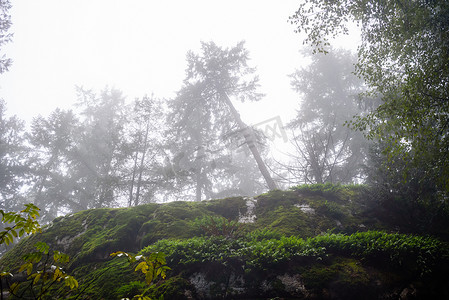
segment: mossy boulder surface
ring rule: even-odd
[[[447,244],[436,239],[409,235],[399,235],[376,217],[372,205],[367,200],[365,186],[314,185],[297,187],[287,191],[272,191],[253,198],[237,197],[199,202],[174,202],[162,204],[149,204],[128,208],[106,208],[83,211],[56,219],[39,233],[23,240],[1,258],[0,263],[3,270],[17,270],[22,263],[21,257],[26,253],[34,251],[36,241],[44,241],[54,250],[59,250],[69,255],[71,259],[66,271],[79,280],[81,295],[73,292],[73,299],[119,299],[132,296],[144,290],[143,279],[124,258],[111,258],[110,254],[117,251],[146,254],[155,251],[165,252],[170,270],[167,278],[156,283],[148,292],[154,298],[165,295],[165,299],[270,299],[278,297],[285,299],[418,299],[449,297],[449,253]],[[227,236],[216,236],[223,224],[231,228],[225,228]],[[213,221],[226,218],[227,223]]]

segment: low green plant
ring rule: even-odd
[[[207,216],[200,218],[196,218],[194,221],[194,225],[206,235],[211,236],[222,236],[228,238],[237,238],[242,234],[243,230],[243,224],[235,220],[225,219],[227,218],[216,216]]]
[[[449,245],[433,238],[401,234],[393,234],[377,231],[358,232],[350,235],[338,234],[326,234],[306,239],[294,236],[278,236],[271,238],[264,238],[264,235],[269,236],[271,232],[267,231],[264,233],[251,233],[236,239],[228,239],[222,236],[198,237],[186,240],[161,240],[151,246],[144,248],[141,252],[161,251],[167,254],[167,258],[171,264],[180,266],[188,264],[208,262],[215,262],[225,264],[231,261],[238,261],[247,268],[267,268],[275,264],[289,261],[294,258],[305,257],[313,257],[320,259],[329,255],[341,255],[349,257],[356,257],[375,263],[380,262],[392,267],[396,266],[401,268],[406,267],[413,272],[418,272],[422,275],[428,273],[441,262],[449,262]]]
[[[449,248],[448,244],[431,237],[428,237],[394,233],[393,234],[380,231],[369,231],[365,232],[358,232],[350,235],[338,234],[326,234],[307,240],[314,247],[325,247],[327,251],[344,255],[367,258],[379,262],[390,262],[398,266],[406,266],[414,271],[418,271],[423,275],[431,272],[432,268],[440,261],[447,261],[449,258]]]
[[[276,239],[280,239],[283,235],[277,231],[272,230],[264,228],[265,229],[257,229],[253,231],[246,234],[246,238],[249,240],[260,241],[265,240]]]

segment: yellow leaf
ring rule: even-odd
[[[36,274],[35,278],[34,276],[33,284],[37,284],[37,283],[39,280],[42,274],[41,273],[37,273],[39,274]]]
[[[57,280],[58,278],[58,281],[61,279],[62,273],[59,268],[56,268],[54,272],[53,279],[53,280]]]
[[[16,293],[19,286],[19,282],[14,282],[12,285],[11,283],[10,290],[12,293]]]
[[[30,263],[29,264],[27,268],[27,275],[30,275],[32,273],[33,265],[34,264]]]
[[[135,271],[141,270],[143,274],[147,273],[148,267],[147,263],[145,262],[141,262],[136,266]]]
[[[153,280],[153,273],[151,272],[147,272],[145,278],[146,283],[149,285],[150,285]]]
[[[65,280],[65,284],[70,287],[70,289],[78,288],[79,285],[77,280],[73,277],[71,276],[67,276],[63,279]]]

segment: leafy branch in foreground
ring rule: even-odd
[[[23,258],[26,262],[19,268],[19,272],[26,272],[27,277],[25,281],[16,280],[15,282],[9,283],[14,274],[8,271],[4,271],[0,272],[0,299],[4,299],[3,290],[4,288],[3,283],[5,283],[11,295],[17,298],[43,299],[43,297],[56,294],[61,295],[63,292],[60,286],[55,286],[55,283],[63,281],[66,287],[68,287],[72,290],[78,287],[78,283],[76,279],[65,272],[61,266],[69,262],[69,256],[58,251],[53,251],[52,257],[49,252],[49,246],[43,242],[38,242],[35,246],[37,251],[25,254]],[[5,228],[0,233],[0,245],[4,244],[9,245],[13,243],[15,238],[19,238],[27,234],[33,234],[41,231],[41,227],[37,219],[39,215],[39,208],[33,204],[25,204],[25,209],[18,212],[7,212],[0,210],[3,224],[14,224]]]
[[[36,233],[41,231],[41,228],[37,218],[39,215],[39,208],[33,204],[29,203],[30,204],[25,204],[25,209],[19,212],[5,212],[4,210],[0,210],[0,214],[2,217],[2,224],[9,224],[14,223],[14,225],[5,227],[0,233],[0,245],[4,244],[7,246],[13,243],[14,238],[19,238],[27,234],[31,234]]]
[[[49,246],[43,242],[38,242],[35,246],[38,251],[30,253],[24,255],[25,263],[20,267],[19,272],[26,271],[27,276],[27,281],[23,282],[15,282],[10,285],[8,284],[10,292],[14,297],[22,298],[31,296],[34,299],[42,299],[46,296],[50,295],[54,296],[56,294],[61,297],[64,293],[63,288],[54,285],[59,282],[64,282],[64,286],[69,288],[71,290],[78,288],[78,281],[72,276],[67,274],[61,266],[69,263],[69,255],[57,251],[53,251],[53,255],[50,255],[49,250]]]
[[[148,256],[138,255],[134,255],[121,251],[117,251],[109,255],[113,257],[118,257],[125,256],[131,264],[139,262],[135,268],[135,272],[141,271],[145,277],[145,281],[148,286],[141,294],[136,295],[131,299],[138,300],[151,300],[150,296],[144,296],[154,284],[152,283],[159,278],[166,279],[166,271],[171,270],[166,264],[165,254],[161,252],[151,252]],[[159,299],[163,299],[162,295]],[[130,298],[123,298],[128,300]]]

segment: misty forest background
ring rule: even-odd
[[[258,101],[265,96],[260,93],[256,66],[251,65],[250,54],[243,42],[226,49],[212,42],[203,42],[200,52],[187,52],[185,78],[174,98],[168,99],[154,95],[126,100],[119,89],[105,87],[102,92],[76,87],[78,102],[69,110],[56,108],[49,116],[36,116],[30,125],[7,113],[7,98],[0,102],[0,208],[6,211],[20,210],[23,204],[31,202],[41,208],[42,222],[49,222],[57,216],[91,208],[133,206],[145,203],[180,200],[197,201],[241,195],[253,196],[275,188],[284,189],[301,184],[367,184],[373,201],[403,214],[422,231],[430,232],[448,214],[449,178],[449,109],[448,4],[443,1],[410,1],[407,8],[400,8],[392,0],[390,10],[375,5],[363,7],[367,13],[357,15],[357,8],[349,5],[339,7],[341,14],[361,23],[362,43],[357,54],[330,47],[326,35],[345,31],[347,25],[339,14],[331,15],[334,4],[310,1],[299,6],[290,19],[292,27],[309,34],[305,42],[314,46],[313,50],[301,50],[311,63],[291,71],[291,86],[298,94],[297,116],[283,127],[277,118],[257,127],[247,127],[233,105],[239,101]],[[0,46],[11,41],[9,9],[9,1],[1,1]],[[274,159],[269,146],[288,135],[288,145],[282,158]],[[12,61],[4,56],[0,62],[0,72],[6,72]],[[382,14],[377,14],[377,9],[384,9]]]

